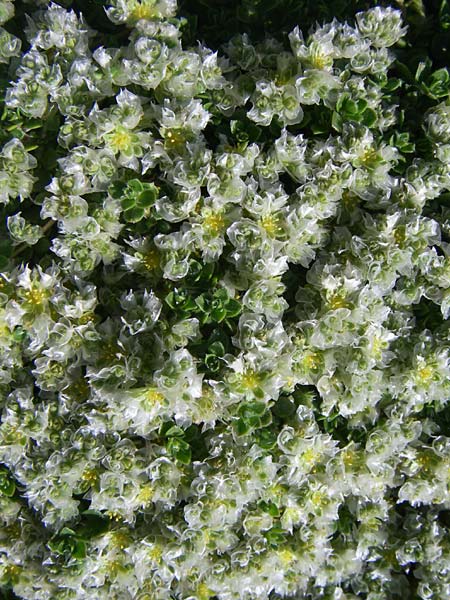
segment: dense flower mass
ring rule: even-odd
[[[0,252],[0,588],[7,597],[34,600],[265,600],[283,597],[339,600],[450,599],[450,354],[448,320],[450,312],[450,78],[448,70],[420,62],[414,75],[397,55],[407,44],[408,29],[400,9],[374,6],[346,21],[331,19],[306,32],[293,25],[289,35],[252,40],[248,33],[236,34],[217,50],[184,42],[187,25],[174,0],[111,0],[99,3],[107,26],[97,29],[72,2],[0,2],[0,82],[3,94],[0,139],[0,202],[2,209]]]

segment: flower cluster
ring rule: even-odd
[[[450,362],[448,319],[450,312],[450,210],[450,103],[447,95],[399,75],[408,68],[396,60],[396,43],[406,43],[406,28],[399,10],[376,7],[356,14],[354,21],[318,25],[305,37],[297,26],[284,41],[268,38],[254,44],[246,33],[234,37],[218,51],[182,42],[186,19],[177,16],[176,0],[112,0],[101,4],[119,43],[66,4],[42,1],[28,7],[23,41],[0,27],[0,60],[11,81],[5,86],[0,176],[4,242],[0,240],[0,587],[24,599],[266,600],[270,596],[343,600],[417,597],[426,600],[449,598]],[[13,1],[0,0],[0,25],[15,22]]]

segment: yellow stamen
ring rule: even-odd
[[[150,271],[154,270],[158,268],[160,263],[159,255],[156,249],[151,249],[153,250],[150,250],[142,257],[142,261],[147,270]]]
[[[278,216],[273,214],[267,214],[261,219],[260,223],[270,237],[275,237],[280,231],[280,221]]]
[[[215,235],[219,234],[223,230],[225,225],[225,221],[223,217],[220,213],[210,213],[204,218],[203,222],[203,226],[210,234]]]
[[[120,128],[113,133],[108,135],[107,138],[108,139],[112,149],[116,152],[121,151],[128,149],[132,141],[132,134],[128,131],[122,128]]]
[[[247,369],[242,375],[241,379],[242,383],[246,389],[252,390],[258,387],[259,383],[259,376],[254,370],[250,369]]]
[[[329,298],[328,303],[330,309],[334,310],[342,308],[346,308],[348,307],[348,303],[346,299],[342,296],[338,294],[334,294]]]
[[[147,406],[152,407],[156,404],[161,403],[162,403],[164,399],[164,395],[162,393],[155,390],[148,390],[145,394],[144,398],[144,402]]]
[[[133,20],[147,19],[151,19],[155,17],[159,16],[158,12],[154,4],[155,4],[153,0],[144,1],[144,3],[140,4],[136,4],[130,15]]]
[[[88,469],[83,472],[82,476],[82,480],[87,482],[91,484],[95,483],[98,479],[98,473],[93,469]]]
[[[149,550],[148,555],[153,561],[158,562],[159,562],[162,557],[163,552],[162,551],[161,547],[159,545],[155,545]]]
[[[47,290],[34,287],[29,290],[25,291],[23,295],[26,299],[26,303],[36,306],[41,306],[47,298],[49,294]]]
[[[430,381],[432,379],[433,373],[433,369],[429,366],[425,366],[421,368],[420,368],[417,373],[419,378],[422,383],[426,383]]]
[[[141,505],[141,506],[145,506],[149,505],[152,499],[154,494],[154,490],[153,489],[150,485],[145,485],[141,490],[137,498]]]
[[[309,369],[313,370],[318,368],[320,364],[320,359],[318,353],[313,352],[304,357],[303,362],[305,366]]]
[[[308,449],[303,453],[302,457],[305,462],[309,465],[314,464],[312,463],[316,462],[317,457],[317,453],[312,449]]]

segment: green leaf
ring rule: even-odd
[[[268,406],[264,402],[260,402],[254,401],[256,402],[251,402],[243,404],[239,409],[239,414],[243,419],[247,420],[253,417],[261,417],[265,412]]]
[[[255,441],[262,449],[269,450],[273,449],[277,444],[277,434],[269,429],[260,429],[255,432]]]
[[[230,299],[226,304],[226,308],[227,318],[232,318],[239,315],[241,313],[242,309],[242,305],[239,301],[234,299]]]
[[[224,306],[221,305],[211,310],[210,315],[212,321],[219,323],[224,320],[227,316],[227,311]]]
[[[74,546],[71,553],[71,556],[76,559],[82,559],[86,557],[86,544],[83,540],[77,539],[75,542]]]
[[[247,434],[250,430],[250,425],[241,418],[236,421],[235,424],[237,434],[240,436]]]
[[[262,500],[258,503],[258,507],[263,511],[267,513],[271,516],[275,518],[279,517],[280,516],[280,512],[278,506],[272,502],[270,501],[266,501]]]
[[[402,80],[397,78],[389,78],[383,88],[386,92],[392,92],[400,88],[403,84]]]
[[[366,126],[370,128],[374,125],[377,119],[377,114],[374,109],[368,108],[363,112],[360,122],[364,124]]]
[[[343,124],[343,120],[341,116],[338,112],[334,111],[332,115],[332,126],[336,131],[341,132]]]
[[[205,294],[201,294],[195,299],[195,303],[200,310],[205,313],[207,313],[209,308],[209,301],[206,296]]]
[[[445,68],[441,68],[431,74],[427,82],[427,86],[434,98],[439,99],[449,94],[450,88],[450,76],[449,71]]]
[[[132,197],[127,196],[123,198],[121,203],[124,211],[131,209],[135,206],[135,199]]]
[[[167,430],[165,434],[168,437],[183,437],[184,433],[183,429],[175,425],[174,425]]]
[[[114,182],[109,186],[108,191],[108,192],[113,199],[120,199],[123,195],[124,190],[126,186],[127,185],[123,182]]]
[[[145,214],[145,210],[136,206],[135,207],[128,209],[124,211],[124,217],[126,221],[132,223],[136,223],[140,221],[144,218]]]
[[[285,530],[280,527],[273,527],[264,534],[270,546],[277,546],[285,542],[287,534]]]
[[[191,449],[189,444],[185,441],[177,437],[170,437],[167,444],[167,449],[170,455],[174,458],[180,462],[185,465],[190,464],[191,460]]]
[[[221,363],[220,358],[213,354],[207,354],[205,357],[204,361],[205,365],[209,371],[215,373],[220,370]]]
[[[209,353],[218,357],[222,357],[225,353],[225,348],[223,343],[219,341],[215,341],[209,345],[208,350]]]
[[[8,497],[12,497],[14,495],[16,488],[15,482],[6,474],[2,473],[0,476],[0,494]]]
[[[156,187],[152,184],[148,184],[152,187],[148,188],[138,195],[138,205],[144,207],[149,207],[154,204],[155,200],[157,199],[158,191]]]
[[[278,401],[273,405],[272,410],[273,414],[282,419],[286,419],[293,416],[296,410],[296,405],[292,398],[286,397],[280,397]]]

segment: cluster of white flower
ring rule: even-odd
[[[450,189],[450,103],[436,101],[421,118],[420,147],[415,152],[407,132],[395,133],[404,119],[395,90],[403,83],[387,74],[396,57],[391,47],[406,34],[399,11],[377,7],[356,15],[354,25],[335,21],[317,28],[305,39],[297,26],[284,44],[271,38],[254,45],[246,34],[232,38],[220,54],[201,45],[184,50],[175,0],[112,0],[104,6],[107,16],[129,40],[111,49],[77,12],[48,1],[27,12],[26,51],[20,55],[20,40],[0,27],[0,63],[5,63],[13,79],[5,94],[7,132],[0,153],[0,201],[4,206],[7,247],[0,279],[0,585],[24,599],[259,600],[276,597],[385,600],[406,597],[437,600],[450,597],[449,545],[450,437],[447,415],[450,392],[449,317],[450,309],[449,209],[439,205],[439,198]],[[14,17],[13,1],[0,0],[0,25]]]

